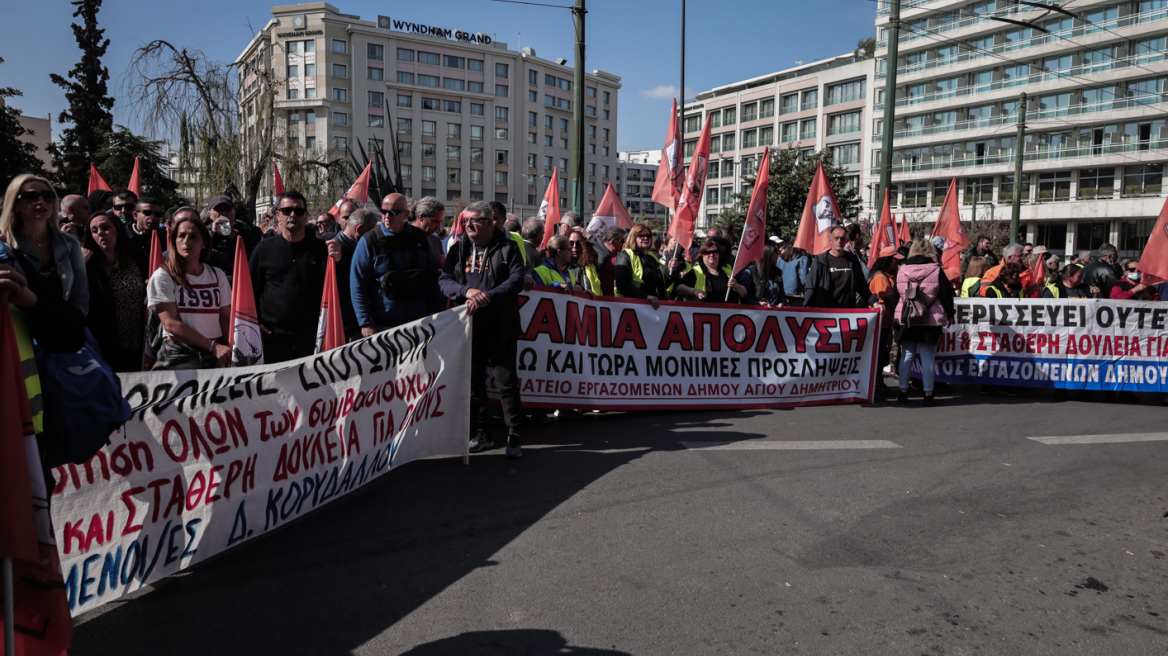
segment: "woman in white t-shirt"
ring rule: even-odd
[[[168,234],[168,254],[162,266],[152,275],[148,284],[147,305],[158,314],[164,339],[154,370],[171,370],[211,368],[230,365],[231,349],[227,344],[231,323],[231,287],[225,272],[206,263],[211,253],[211,236],[196,210],[185,206],[176,212]]]

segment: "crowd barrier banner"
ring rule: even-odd
[[[1151,392],[1168,392],[1168,303],[1110,300],[992,299],[955,299],[956,314],[953,324],[945,328],[938,347],[935,369],[937,379],[948,382],[1084,390]],[[919,377],[919,364],[913,366]]]
[[[412,460],[437,455],[467,454],[471,325],[460,309],[444,312],[311,357],[285,363],[238,368],[122,375],[122,390],[134,410],[131,421],[111,436],[111,443],[85,465],[57,467],[52,512],[71,611],[75,615],[89,611],[295,519]]]
[[[522,333],[518,346],[518,374],[523,406],[542,408],[620,410],[767,408],[872,401],[878,321],[872,310],[775,309],[727,304],[664,303],[656,310],[646,301],[535,290],[520,296]]]

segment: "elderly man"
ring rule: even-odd
[[[1112,289],[1121,275],[1117,265],[1118,259],[1118,252],[1115,246],[1109,243],[1105,243],[1098,248],[1098,257],[1083,269],[1083,283],[1088,290],[1091,298],[1108,298]]]
[[[529,275],[542,260],[540,255],[538,246],[542,244],[544,232],[544,222],[536,217],[528,220],[524,223],[521,233],[524,243],[524,247],[526,256],[522,259],[525,264],[525,268]]]
[[[438,265],[430,249],[427,234],[408,223],[408,199],[401,194],[393,193],[384,197],[381,204],[383,217],[380,225],[362,237],[354,253],[350,277],[350,291],[356,317],[362,336],[367,337],[381,331],[408,323],[442,310],[445,304],[438,283]]]
[[[999,264],[990,268],[982,277],[981,282],[982,285],[980,295],[984,297],[988,287],[998,276],[1003,265],[1009,263],[1018,263],[1026,267],[1023,256],[1024,246],[1020,244],[1014,243],[1005,246],[1002,250],[1002,262]],[[1029,286],[1029,277],[1028,272],[1022,278],[1023,287]]]
[[[274,236],[262,240],[251,255],[249,266],[259,323],[268,333],[264,335],[264,354],[266,363],[278,363],[314,354],[321,299],[323,292],[328,250],[326,244],[306,231],[307,218],[306,201],[303,195],[291,189],[280,196],[277,207],[277,223]]]
[[[351,275],[353,258],[359,242],[364,235],[374,229],[381,219],[381,215],[374,210],[358,209],[348,215],[345,228],[332,240],[328,242],[329,254],[336,262],[336,278],[341,305],[344,328],[346,336],[349,340],[359,339],[361,335],[360,326],[354,310],[351,292]]]
[[[445,260],[441,239],[437,236],[445,217],[445,206],[436,197],[431,196],[420,199],[414,206],[414,216],[410,225],[426,234],[430,250],[440,269]]]
[[[812,259],[805,283],[806,307],[839,309],[857,307],[858,303],[866,303],[869,297],[869,289],[859,261],[855,254],[846,248],[849,241],[846,228],[837,225],[830,230],[830,248]]]
[[[467,314],[473,323],[471,370],[471,426],[470,452],[477,452],[494,447],[494,440],[488,432],[486,423],[488,402],[484,369],[492,366],[501,399],[504,418],[508,431],[506,454],[508,458],[520,458],[522,453],[518,431],[522,409],[516,370],[517,343],[520,331],[518,296],[523,284],[524,270],[518,246],[505,232],[495,227],[491,206],[485,201],[470,203],[464,211],[467,230],[450,249],[439,281],[443,294],[457,304],[467,306]]]
[[[67,222],[87,229],[88,220],[92,213],[85,197],[73,194],[65,196],[61,201],[62,225],[63,227]]]

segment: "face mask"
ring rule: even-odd
[[[1126,276],[1128,280],[1130,280],[1134,282],[1139,281],[1141,277],[1141,273],[1137,271],[1133,272],[1128,272]]]

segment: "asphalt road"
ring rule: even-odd
[[[1030,437],[1157,433],[1168,439],[1168,410],[1150,396],[1144,406],[1052,401],[1048,395],[991,400],[964,389],[935,408],[887,403],[767,411],[607,414],[527,429],[524,460],[506,461],[501,449],[470,458],[418,461],[315,513],[124,601],[80,618],[71,654],[568,654],[1168,654],[1168,441],[1044,445]],[[885,441],[885,448],[771,448],[810,441]]]

